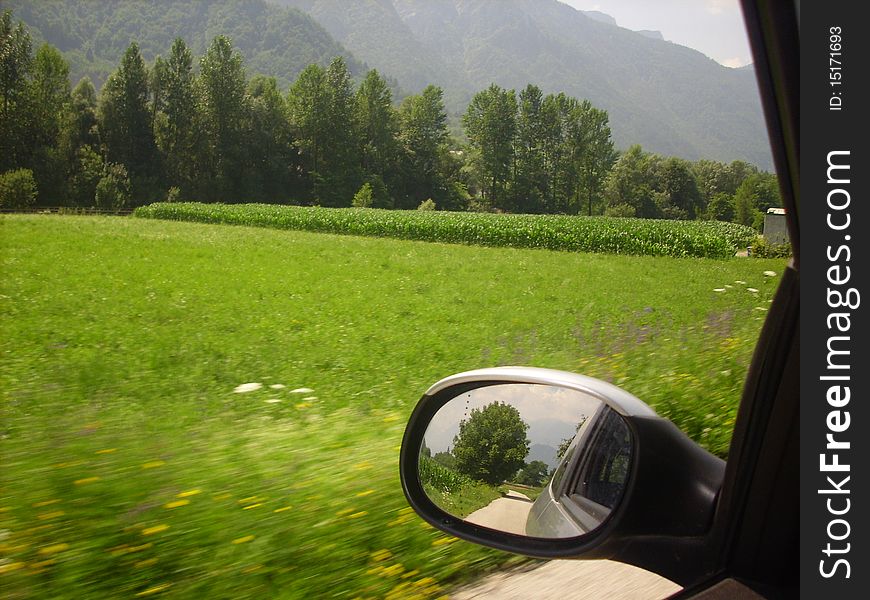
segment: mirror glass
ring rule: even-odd
[[[598,398],[572,389],[536,384],[498,384],[473,389],[449,401],[435,414],[426,431],[419,455],[419,479],[428,497],[445,512],[474,524],[509,533],[542,538],[567,538],[582,535],[598,528],[621,500],[631,467],[632,441],[629,428],[622,417]]]

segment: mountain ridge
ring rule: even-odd
[[[0,10],[11,9],[15,20],[23,20],[32,35],[34,50],[45,41],[58,48],[70,64],[70,78],[74,86],[82,76],[88,76],[98,88],[117,67],[126,48],[133,40],[139,45],[142,56],[149,64],[158,55],[167,55],[175,37],[182,37],[196,57],[202,56],[215,35],[227,35],[245,58],[245,67],[249,74],[264,74],[276,77],[280,87],[286,90],[301,70],[312,63],[326,65],[335,56],[344,56],[351,72],[360,77],[367,67],[308,14],[292,7],[281,7],[265,0],[193,0],[183,3],[172,0],[92,2],[85,0],[43,0],[37,3],[20,0],[2,0]]]
[[[395,77],[402,88],[414,93],[430,82],[443,88],[448,109],[455,114],[462,113],[473,95],[493,82],[507,89],[521,89],[532,82],[547,92],[564,92],[608,110],[615,143],[622,149],[639,142],[646,150],[690,159],[745,160],[769,170],[772,162],[753,71],[726,68],[700,52],[653,36],[648,32],[635,32],[618,26],[606,15],[585,13],[555,0],[268,0],[305,10],[364,62]],[[379,26],[373,31],[367,24],[374,21]],[[391,38],[388,31],[397,31],[401,34]]]

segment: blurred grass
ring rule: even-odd
[[[407,506],[398,483],[397,454],[405,421],[421,393],[437,379],[462,370],[510,363],[566,369],[607,379],[638,395],[718,454],[725,455],[743,378],[766,308],[777,283],[783,260],[720,260],[614,256],[473,247],[249,228],[104,217],[7,216],[0,218],[0,598],[202,597],[269,598],[436,597],[451,584],[502,564],[509,556],[451,539],[425,525]],[[255,391],[234,394],[235,387],[253,381],[264,385]]]

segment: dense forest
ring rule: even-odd
[[[690,161],[651,154],[634,145],[620,156],[614,149],[607,111],[564,94],[546,94],[531,83],[519,92],[492,85],[474,95],[461,118],[468,143],[461,143],[449,136],[442,90],[433,84],[395,104],[390,83],[373,68],[356,84],[345,59],[336,56],[326,67],[314,62],[302,70],[285,92],[274,77],[248,76],[242,55],[227,36],[216,35],[198,60],[182,37],[176,38],[164,55],[147,64],[137,43],[131,43],[99,92],[86,76],[71,89],[68,64],[59,50],[45,43],[34,52],[29,30],[6,10],[0,25],[0,199],[5,205],[132,207],[160,200],[195,200],[205,202],[252,202],[407,209],[421,208],[536,213],[601,214],[662,218],[713,218],[757,225],[762,210],[779,203],[775,177],[744,162]]]
[[[623,150],[636,142],[657,153],[690,159],[745,160],[767,170],[773,167],[753,70],[726,68],[695,50],[620,27],[604,15],[579,11],[557,0],[184,0],[111,0],[0,0],[0,12],[7,7],[30,28],[35,48],[46,42],[58,48],[69,63],[72,83],[87,75],[99,91],[132,39],[136,41],[147,64],[164,54],[177,36],[184,39],[194,56],[202,56],[216,35],[227,35],[244,58],[248,73],[275,77],[280,90],[285,90],[309,63],[326,67],[333,56],[343,56],[356,84],[370,67],[387,79],[396,100],[433,84],[442,89],[451,134],[461,136],[461,116],[474,95],[494,82],[502,88],[520,90],[532,81],[544,91],[586,99],[610,114],[614,143]]]

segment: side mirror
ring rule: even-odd
[[[697,572],[702,536],[709,531],[724,473],[724,462],[701,448],[645,404],[622,389],[599,380],[570,373],[538,368],[505,367],[460,373],[436,383],[424,395],[413,412],[403,439],[400,463],[402,485],[411,506],[431,524],[458,537],[487,546],[541,558],[609,557],[656,570],[680,584],[683,573]],[[686,552],[676,571],[669,571],[656,548],[666,546],[669,552]]]

